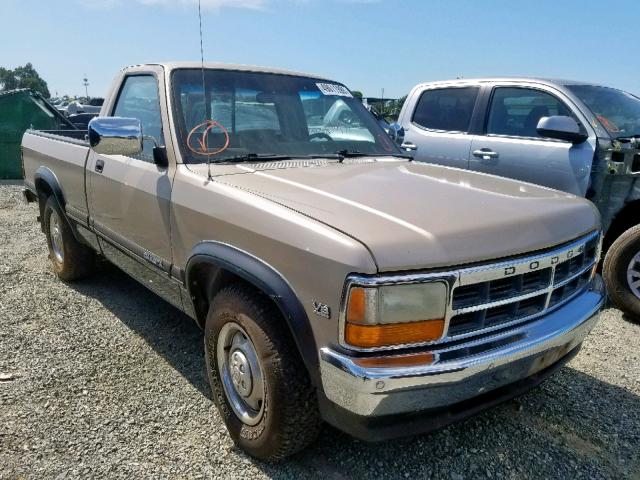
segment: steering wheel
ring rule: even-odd
[[[327,134],[323,132],[318,132],[310,135],[309,138],[310,141],[314,139],[314,138],[323,139],[330,141],[334,141],[332,137]]]

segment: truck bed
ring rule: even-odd
[[[88,146],[87,136],[88,134],[88,130],[79,129],[75,130],[68,129],[70,130],[28,130],[24,135],[29,134],[49,138],[60,141],[71,141],[71,143],[76,143],[80,141]]]
[[[47,177],[58,186],[60,194],[67,213],[79,217],[86,217],[88,213],[85,190],[85,169],[89,151],[89,146],[86,130],[26,130],[22,140],[22,158],[25,177],[25,184],[31,191],[36,192],[36,183],[40,177]]]

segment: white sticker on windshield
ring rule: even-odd
[[[348,97],[353,97],[350,91],[345,87],[341,85],[328,83],[316,83],[319,90],[325,95],[330,95]]]

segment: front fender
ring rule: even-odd
[[[308,317],[293,288],[281,274],[272,266],[249,253],[227,244],[213,241],[203,241],[194,247],[187,265],[185,282],[190,295],[192,283],[190,276],[198,266],[207,263],[232,273],[251,284],[271,298],[279,309],[288,326],[314,385],[319,385],[319,370],[318,351],[316,343]]]

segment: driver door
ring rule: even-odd
[[[109,107],[109,115],[140,119],[145,138],[142,152],[136,156],[108,155],[91,153],[87,167],[91,222],[99,237],[104,254],[110,260],[155,291],[167,289],[167,278],[172,262],[170,215],[171,183],[173,168],[161,168],[153,162],[153,149],[156,143],[164,146],[166,129],[162,121],[160,88],[158,78],[162,78],[160,66],[159,71],[153,70],[129,74],[123,78],[115,103]],[[179,299],[177,287],[172,296]],[[159,291],[163,297],[167,298],[167,292]]]

